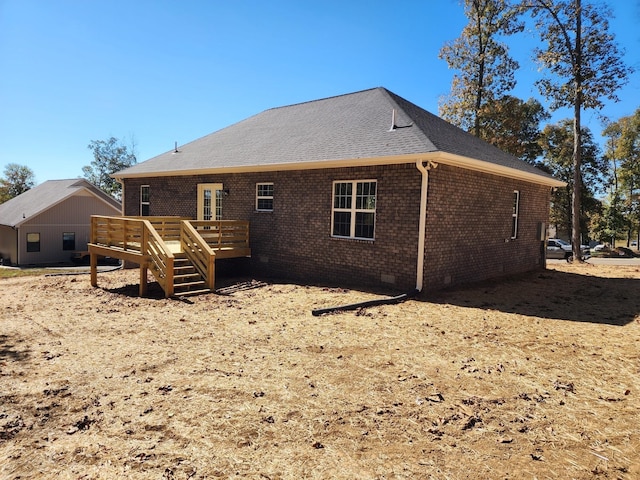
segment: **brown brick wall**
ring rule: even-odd
[[[250,220],[251,264],[256,273],[314,283],[377,286],[392,290],[406,290],[415,288],[421,176],[414,164],[403,165],[298,171],[131,179],[125,181],[124,206],[126,215],[138,215],[140,184],[150,184],[150,215],[197,216],[197,183],[222,183],[229,193],[223,200],[223,218]],[[429,200],[425,253],[425,288],[432,289],[540,267],[539,245],[534,239],[538,221],[546,221],[549,189],[441,165],[430,173]],[[376,241],[363,241],[331,238],[331,205],[333,180],[377,179]],[[255,186],[257,182],[274,182],[274,212],[255,212]],[[521,190],[520,236],[515,242],[504,242],[510,235],[512,195],[514,188]]]
[[[540,222],[548,223],[550,188],[529,183],[447,166],[441,165],[430,172],[427,224],[425,247],[425,271],[424,284],[426,289],[433,290],[455,284],[479,281],[484,279],[529,271],[544,266],[538,229]],[[513,190],[520,190],[518,237],[511,240]]]

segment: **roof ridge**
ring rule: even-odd
[[[291,104],[268,108],[263,111],[269,111],[299,106],[307,104],[315,103],[354,95],[377,90],[389,91],[383,87],[373,87],[371,88],[365,89],[353,92],[346,93],[342,94],[334,95],[322,98],[304,101]]]

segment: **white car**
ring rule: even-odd
[[[572,247],[570,243],[561,239],[554,238],[550,238],[547,243],[547,258],[552,259],[565,259],[569,261],[573,259],[573,254]],[[590,248],[586,245],[581,245],[581,252],[583,257],[590,257]]]

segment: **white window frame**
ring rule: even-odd
[[[520,205],[520,190],[514,190],[513,193],[512,218],[511,235],[511,239],[516,239],[518,236],[519,211]]]
[[[333,181],[332,186],[331,233],[332,238],[352,239],[372,241],[375,240],[376,214],[377,202],[377,179],[359,179],[357,180],[343,180]],[[374,200],[374,208],[357,208],[357,188],[358,184],[366,184],[369,183],[374,183],[376,191],[373,196]],[[356,221],[358,213],[373,214],[373,231],[371,237],[366,237],[356,236]],[[334,231],[335,212],[341,212],[350,213],[350,231],[348,236],[335,234]],[[336,207],[336,184],[351,184],[350,206],[346,207]]]
[[[150,193],[150,185],[141,185],[140,188],[140,216],[145,216],[143,213],[143,206],[146,206],[148,211],[147,216],[149,215],[150,211],[150,199],[149,201]],[[143,202],[143,191],[146,187],[147,191],[147,200]]]
[[[256,211],[261,212],[271,212],[275,209],[273,208],[274,196],[274,182],[261,182],[256,184],[256,200],[255,207]],[[260,200],[271,200],[271,208],[259,208]],[[271,195],[264,195],[264,191],[261,196],[260,187],[271,186]]]

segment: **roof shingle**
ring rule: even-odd
[[[349,161],[425,154],[438,152],[456,155],[550,179],[549,175],[458,128],[384,88],[379,87],[354,93],[287,106],[270,109],[182,146],[177,153],[170,151],[114,174],[117,178],[165,175],[178,175],[201,171],[214,172],[237,169],[252,170],[303,167],[324,162]],[[395,111],[395,129],[391,128]]]
[[[120,203],[84,179],[76,178],[77,179],[49,180],[28,190],[20,195],[0,204],[0,225],[15,227],[21,224],[82,190],[88,191],[116,209],[120,209]]]

